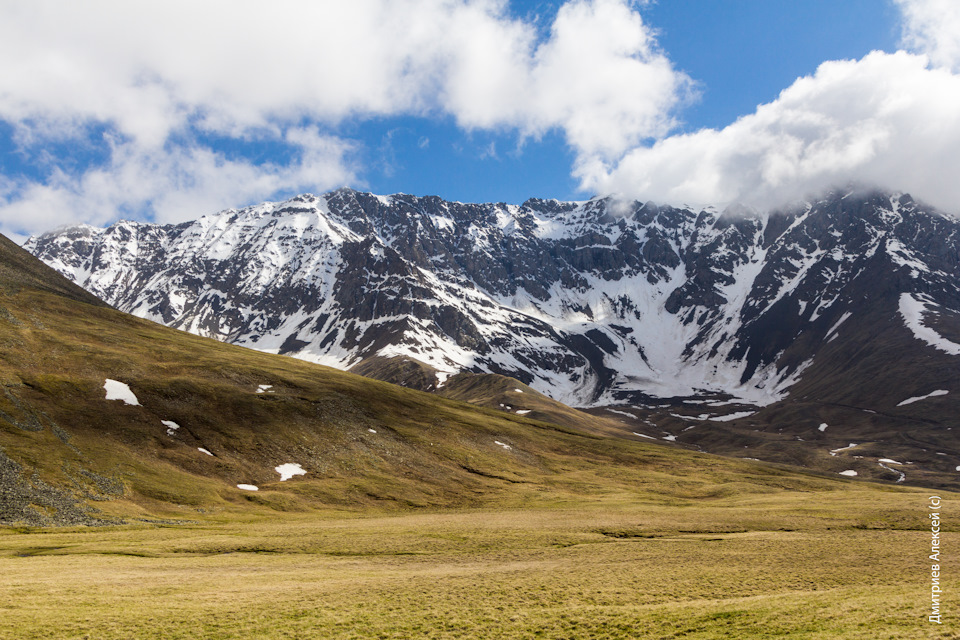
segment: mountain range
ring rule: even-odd
[[[952,433],[960,378],[960,222],[902,193],[851,187],[767,212],[740,206],[671,206],[606,198],[577,202],[531,199],[521,205],[453,203],[435,197],[379,196],[347,189],[222,212],[172,226],[121,221],[105,229],[73,225],[30,239],[24,247],[75,283],[120,310],[202,336],[332,366],[438,393],[461,373],[505,375],[554,400],[622,421],[624,437],[659,439],[713,452],[823,468],[838,463],[868,478],[953,484],[960,473],[960,444]],[[490,399],[494,409],[524,411],[505,395]]]

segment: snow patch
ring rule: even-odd
[[[948,340],[940,335],[934,330],[923,324],[923,314],[929,312],[925,302],[906,292],[900,295],[899,310],[907,327],[911,330],[916,338],[937,349],[951,355],[960,355],[960,345]]]
[[[376,434],[377,432],[376,430],[372,428],[368,428],[367,431],[370,433]]]
[[[670,434],[662,437],[663,440],[672,441],[670,442],[675,442],[677,437],[678,436]]]
[[[204,448],[200,447],[198,447],[198,451],[199,451],[209,456],[212,456],[215,455],[208,450]]]
[[[632,434],[641,437],[654,440],[657,438],[647,435],[636,432],[632,432]],[[958,470],[960,470],[960,467],[958,467]]]
[[[272,393],[274,392],[269,390],[271,390],[273,385],[268,385],[262,384],[257,387],[256,393],[260,394],[269,392]]]
[[[826,423],[821,423],[818,428],[819,432],[823,432],[828,428],[828,424]]]
[[[725,422],[747,417],[757,412],[754,411],[743,411],[723,416],[719,416],[707,418],[708,420],[721,422]]]
[[[848,446],[829,451],[831,456],[836,456],[840,452],[854,448],[859,445],[856,443],[850,443]]]
[[[300,464],[294,463],[286,463],[275,467],[275,471],[280,474],[281,478],[280,477],[281,482],[289,479],[296,475],[305,475],[306,471],[302,468]]]
[[[259,489],[257,486],[249,484],[236,484],[237,488],[248,491],[258,491]]]
[[[846,470],[838,473],[841,475],[850,477],[854,477],[858,475],[858,473],[854,470]]]
[[[502,442],[495,440],[494,443],[502,447],[506,450],[511,450],[512,448],[511,446]]]
[[[523,390],[518,388],[516,388],[512,390],[516,393],[523,393]]]
[[[853,314],[850,312],[844,312],[840,318],[827,332],[826,336],[830,339],[836,336],[832,336],[843,322],[845,322]]]
[[[936,390],[928,394],[922,396],[912,397],[902,401],[896,405],[899,407],[907,405],[922,400],[934,397],[948,395],[949,391],[940,389],[942,390]]]
[[[106,379],[103,387],[106,392],[106,400],[119,400],[128,405],[141,406],[137,398],[131,390],[129,386],[125,383],[110,379]]]
[[[523,410],[517,410],[516,413],[518,415],[525,415],[531,412],[531,410],[527,409]]]
[[[161,423],[167,427],[167,432],[166,430],[167,435],[171,436],[175,435],[175,432],[180,429],[180,425],[173,421],[165,420],[161,420]]]

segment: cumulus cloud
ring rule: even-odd
[[[960,214],[960,182],[943,178],[960,173],[960,157],[956,153],[960,140],[960,34],[960,4],[954,0],[895,0],[903,15],[903,45],[912,51],[873,52],[859,60],[825,61],[813,75],[798,79],[771,102],[722,129],[705,129],[689,134],[664,137],[649,146],[636,146],[613,161],[592,154],[580,154],[575,170],[585,190],[680,203],[720,203],[739,201],[763,207],[775,206],[851,182],[870,184],[909,191],[951,213]]]
[[[526,135],[538,136],[553,128],[562,128],[570,145],[579,153],[615,157],[646,139],[664,135],[674,126],[673,109],[691,96],[691,80],[674,69],[668,58],[660,52],[649,28],[628,4],[619,0],[580,1],[569,2],[559,9],[547,40],[534,48],[528,30],[502,49],[504,56],[490,64],[484,53],[494,45],[477,50],[454,45],[450,51],[456,71],[452,74],[443,99],[445,108],[465,127],[516,127]]]
[[[740,201],[769,207],[843,183],[855,181],[910,191],[950,212],[957,212],[960,204],[960,183],[943,178],[960,172],[960,157],[956,153],[960,140],[960,78],[943,67],[931,68],[926,56],[902,52],[892,53],[874,52],[859,60],[824,62],[812,76],[800,78],[774,101],[720,130],[710,129],[661,139],[651,146],[632,149],[614,164],[583,156],[576,170],[586,188],[666,201],[698,203]]]
[[[83,140],[103,128],[111,138],[108,160],[81,172],[55,168],[42,178],[8,180],[0,191],[0,224],[29,232],[43,230],[42,225],[79,219],[100,223],[126,211],[147,212],[161,220],[192,216],[209,203],[214,208],[265,198],[275,191],[326,188],[356,177],[363,169],[349,163],[351,142],[335,137],[341,122],[401,115],[452,117],[464,129],[502,130],[533,138],[559,128],[576,152],[610,160],[647,139],[663,135],[672,127],[671,111],[687,94],[689,79],[672,68],[630,0],[571,0],[562,6],[545,36],[534,24],[510,16],[506,0],[275,0],[208,0],[199,5],[185,0],[154,2],[35,0],[0,5],[0,119],[13,126],[21,151],[33,152],[54,141]],[[202,141],[211,136],[286,145],[297,159],[289,166],[260,165],[240,157],[224,157]]]
[[[904,44],[910,49],[927,54],[934,65],[949,68],[956,72],[960,71],[960,4],[954,0],[895,0],[904,17],[903,34]]]

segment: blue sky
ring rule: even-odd
[[[960,142],[960,4],[950,0],[669,1],[591,0],[358,0],[354,2],[279,0],[269,6],[249,0],[209,0],[199,6],[180,0],[157,4],[94,0],[81,3],[40,0],[0,5],[0,231],[18,240],[62,224],[84,222],[101,226],[121,218],[170,222],[306,191],[320,192],[345,185],[380,193],[404,192],[456,200],[521,202],[528,197],[584,199],[598,193],[679,203],[741,201],[769,207],[845,180],[867,181],[912,192],[951,212],[960,212],[960,188],[945,178],[960,169],[954,150]]]

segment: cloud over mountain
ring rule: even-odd
[[[813,75],[800,78],[774,101],[720,130],[705,129],[689,134],[671,136],[627,152],[618,162],[605,163],[591,157],[582,157],[576,170],[587,188],[600,192],[650,197],[669,202],[725,202],[740,200],[763,206],[775,205],[843,182],[854,181],[893,186],[914,192],[949,212],[960,212],[960,184],[942,178],[960,171],[960,160],[954,151],[960,143],[960,77],[944,67],[931,67],[926,56],[901,51],[891,54],[876,51],[859,60],[824,62]]]
[[[904,44],[909,48],[927,54],[934,65],[949,68],[955,72],[960,71],[960,5],[950,0],[895,0],[904,17],[903,34]]]

